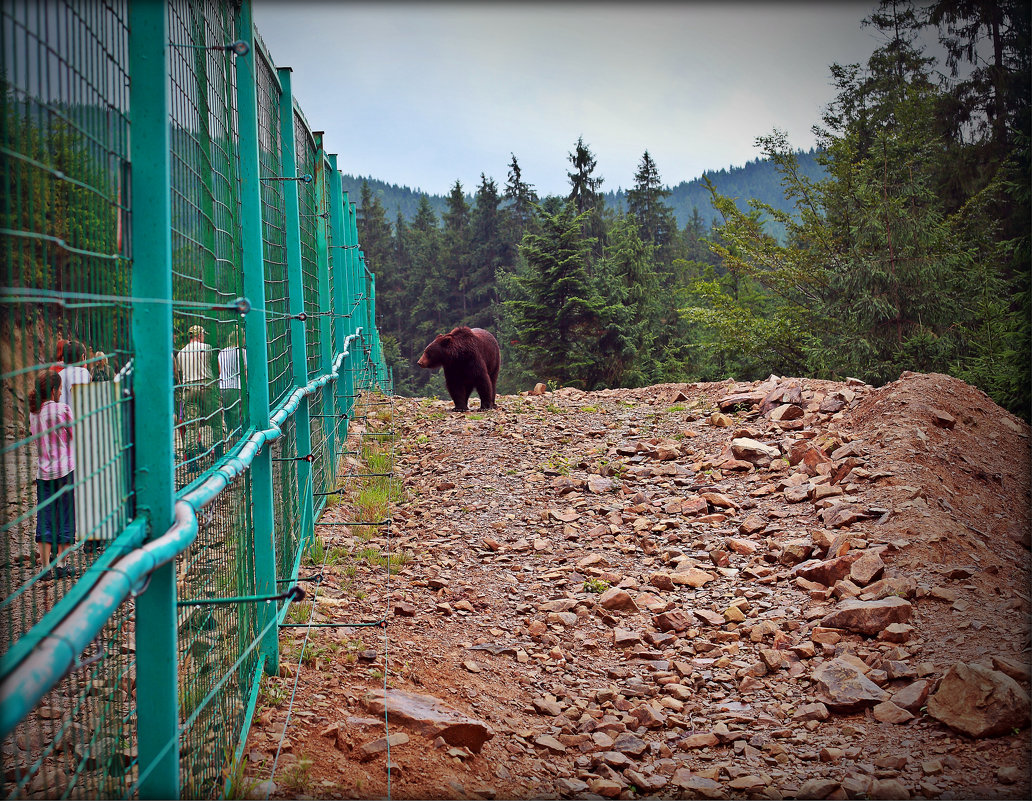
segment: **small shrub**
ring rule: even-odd
[[[601,594],[610,588],[609,582],[596,578],[585,580],[583,587],[585,592],[597,594]]]

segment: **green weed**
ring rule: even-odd
[[[306,601],[299,603],[292,603],[287,612],[287,616],[293,623],[307,623],[311,615],[311,604]]]
[[[583,587],[585,592],[597,594],[601,594],[610,588],[610,584],[604,580],[596,578],[585,580]]]
[[[300,757],[296,763],[279,775],[279,783],[292,794],[308,794],[306,791],[311,781],[311,769],[313,762],[310,758]]]

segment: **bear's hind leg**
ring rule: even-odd
[[[464,377],[457,375],[449,375],[446,370],[445,375],[446,387],[454,403],[454,412],[464,412],[468,411],[468,401],[472,388],[469,383]]]
[[[489,377],[485,373],[476,377],[476,390],[480,398],[480,410],[486,410],[495,408],[495,395],[493,385]]]

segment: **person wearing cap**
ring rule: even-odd
[[[185,420],[193,421],[189,438],[190,446],[196,446],[198,453],[204,449],[200,429],[208,425],[217,444],[217,455],[221,454],[221,413],[214,384],[215,379],[212,367],[213,348],[205,342],[205,329],[200,325],[193,325],[188,330],[189,341],[176,356],[176,365],[182,385],[182,400]]]

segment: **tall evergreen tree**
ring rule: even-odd
[[[371,191],[367,182],[363,181],[357,212],[357,224],[360,244],[368,262],[376,272],[388,265],[393,245],[390,224],[387,219],[386,212],[378,196]]]
[[[511,226],[516,242],[520,241],[532,222],[534,217],[533,205],[539,200],[533,186],[522,179],[522,171],[514,154],[510,153],[511,157],[504,193],[505,199],[510,202],[508,210],[511,221]]]
[[[598,206],[600,200],[599,191],[604,178],[594,176],[594,171],[597,165],[596,159],[588,147],[583,141],[583,137],[579,137],[576,143],[574,151],[568,154],[568,159],[574,168],[573,172],[566,172],[572,188],[567,198],[573,204],[577,213],[582,214]]]
[[[583,215],[582,233],[585,238],[592,240],[589,265],[589,272],[591,262],[600,257],[605,244],[605,236],[607,225],[604,199],[600,191],[604,178],[594,176],[597,163],[593,153],[583,141],[583,137],[578,137],[574,151],[568,154],[568,159],[574,168],[573,172],[566,172],[572,188],[566,199],[573,204],[577,213]]]
[[[436,216],[427,196],[423,195],[410,231],[411,244],[410,248],[412,268],[409,294],[413,299],[411,314],[414,322],[413,335],[417,355],[429,340],[438,333],[442,333],[444,328],[450,321],[451,310],[448,303],[449,292],[454,283],[454,275],[445,262],[442,236]]]
[[[672,193],[663,187],[657,166],[646,149],[634,178],[634,186],[626,192],[628,210],[636,220],[640,228],[642,239],[657,248],[662,248],[670,242],[673,230],[676,226],[670,207],[663,201]]]
[[[559,204],[547,200],[539,208],[541,234],[526,234],[521,250],[527,269],[507,277],[505,309],[518,338],[516,346],[539,379],[594,389],[605,379],[614,346],[622,351],[628,345],[618,327],[610,324],[616,317],[626,314],[626,308],[602,296],[588,269],[588,250],[592,243],[580,234],[584,215],[578,215],[572,203]],[[607,339],[608,353],[598,343]],[[609,342],[619,336],[621,341]]]
[[[447,197],[448,207],[444,215],[444,251],[453,279],[449,300],[449,308],[455,323],[467,320],[471,311],[470,291],[472,287],[470,255],[470,208],[466,200],[461,182],[456,180]]]
[[[493,328],[497,320],[498,310],[495,305],[497,296],[496,283],[497,271],[504,264],[507,250],[502,230],[501,198],[496,183],[482,173],[480,185],[475,196],[475,204],[471,215],[470,248],[470,286],[469,293],[471,306],[468,321],[471,326]]]

